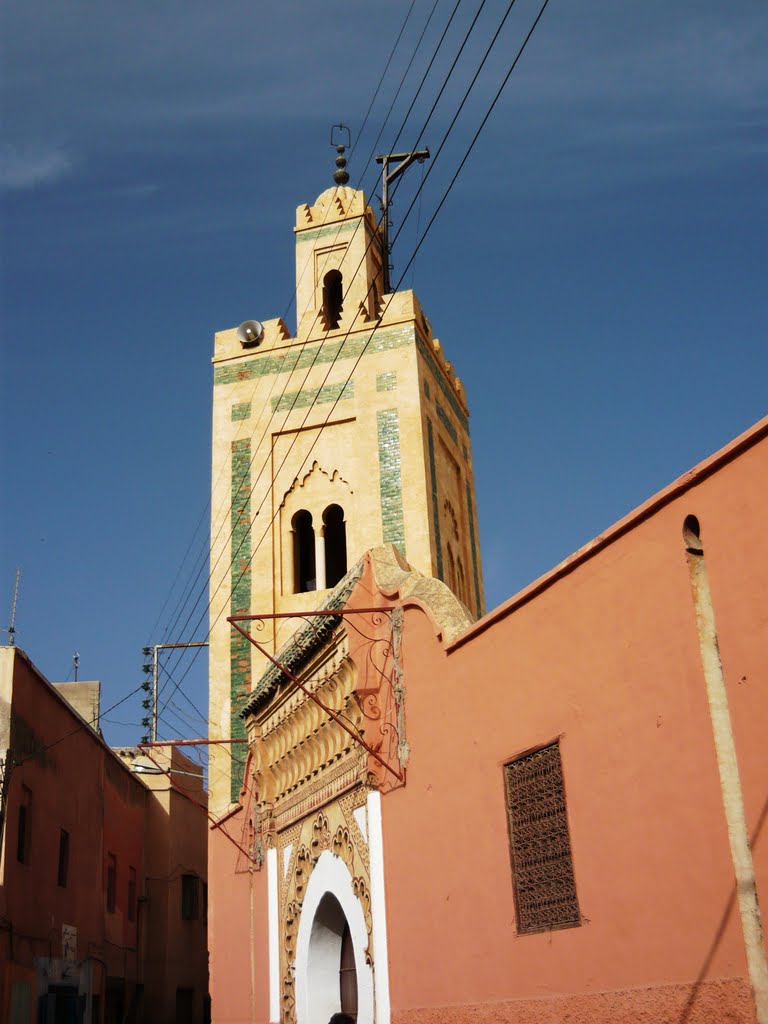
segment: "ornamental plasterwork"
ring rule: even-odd
[[[298,840],[294,828],[278,837],[278,847],[281,854],[285,846],[292,842],[289,870],[281,889],[281,947],[282,1005],[281,1020],[286,1024],[296,1024],[295,995],[295,974],[296,946],[303,903],[310,877],[320,855],[327,850],[342,859],[350,874],[353,893],[359,901],[365,920],[368,938],[365,959],[370,966],[373,962],[369,856],[368,849],[352,814],[354,808],[364,805],[367,794],[365,787],[359,788],[344,801],[336,800],[312,817],[307,818],[300,824]]]

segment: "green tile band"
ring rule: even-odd
[[[436,412],[438,417],[441,421],[452,440],[454,444],[458,446],[458,435],[455,426],[439,402],[436,402]]]
[[[441,371],[435,364],[435,357],[430,351],[423,339],[417,333],[416,338],[417,347],[428,365],[435,381],[465,433],[468,433],[468,419],[457,399]]]
[[[376,388],[377,392],[382,392],[395,390],[397,386],[397,373],[394,371],[390,371],[376,374]]]
[[[438,504],[434,441],[433,430],[431,420],[427,417],[428,446],[433,515],[433,521],[435,538],[437,565],[437,575],[439,579],[444,580],[439,517],[439,508]]]
[[[232,441],[231,471],[231,615],[250,613],[251,589],[251,449],[250,439]],[[250,695],[252,679],[251,670],[251,644],[231,625],[230,642],[230,730],[232,739],[245,739],[245,724],[238,712]],[[242,785],[246,755],[244,744],[233,744],[231,748],[231,801],[237,802]]]
[[[361,216],[352,220],[347,220],[335,222],[323,227],[306,229],[300,228],[296,231],[296,239],[297,243],[302,243],[353,232],[365,221]]]
[[[466,488],[469,522],[471,551],[472,557],[473,573],[476,602],[476,610],[479,617],[484,613],[483,603],[481,599],[478,568],[476,539],[475,535],[474,516],[472,496],[472,490],[469,481],[466,482]]]
[[[241,403],[233,403],[231,411],[231,421],[242,421],[250,418],[251,412],[251,402],[243,402]]]
[[[301,344],[294,344],[277,352],[247,359],[237,359],[214,368],[214,386],[258,379],[265,376],[296,371],[344,359],[357,359],[361,354],[371,355],[413,345],[416,332],[413,324],[351,334],[345,337],[331,341],[320,340]]]
[[[271,399],[272,412],[279,412],[308,407],[314,405],[328,404],[341,400],[346,400],[354,398],[354,380],[291,393],[287,393]]]
[[[377,412],[378,443],[380,478],[380,500],[384,543],[394,543],[403,555],[406,555],[401,473],[401,457],[398,409],[388,409]]]

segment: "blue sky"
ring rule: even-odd
[[[80,678],[101,678],[105,708],[139,684],[144,643],[205,637],[205,628],[181,636],[189,605],[175,625],[177,602],[206,545],[213,332],[251,318],[292,317],[294,210],[330,185],[329,127],[340,120],[352,127],[351,183],[375,191],[377,169],[366,161],[381,130],[376,152],[427,144],[434,153],[507,4],[488,0],[423,139],[418,133],[480,1],[463,1],[398,143],[401,122],[454,3],[440,0],[389,118],[387,114],[433,0],[417,0],[363,133],[363,117],[411,2],[256,5],[250,2],[29,3],[8,0],[1,12],[4,125],[0,172],[3,215],[2,292],[2,516],[0,560],[0,622],[8,621],[15,568],[22,567],[16,638],[50,679],[66,679],[75,649],[81,653]],[[468,391],[487,604],[495,606],[766,413],[766,319],[768,16],[763,2],[552,2],[404,283],[414,287]],[[538,8],[519,0],[456,126],[395,244],[395,281],[438,202]],[[164,718],[162,734],[198,734],[205,729],[192,706],[205,713],[205,658],[199,659]],[[103,723],[108,740],[129,743],[139,736],[139,701],[132,697]],[[404,181],[392,213],[397,229],[423,177],[415,167]],[[189,620],[190,631],[205,606],[205,596]]]

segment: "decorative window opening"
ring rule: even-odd
[[[323,279],[323,314],[328,329],[338,329],[343,306],[343,286],[341,273],[337,270],[330,270]]]
[[[183,874],[181,877],[181,915],[183,920],[197,920],[199,916],[199,880],[197,875],[193,874]]]
[[[338,504],[331,504],[323,513],[326,579],[325,583],[327,588],[332,588],[343,578],[347,571],[347,559],[346,528],[343,509]]]
[[[558,742],[514,760],[504,767],[506,787],[517,926],[518,932],[523,934],[581,925],[581,919],[575,886],[559,746]]]
[[[111,913],[115,912],[116,906],[117,870],[116,856],[108,852],[107,857],[106,884],[106,908],[107,912]]]
[[[70,836],[68,831],[61,829],[60,834],[59,852],[58,857],[57,882],[59,887],[66,888],[68,879]]]
[[[315,532],[313,527],[311,514],[305,510],[300,510],[293,517],[292,522],[294,557],[294,593],[301,593],[310,592],[317,590],[317,580],[315,554]]]

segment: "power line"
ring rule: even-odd
[[[427,69],[420,82],[413,100],[408,111],[395,140],[395,144],[399,139],[408,118],[413,108],[413,105],[423,87],[436,57],[446,37],[447,32],[455,15],[461,0],[457,0],[450,17],[444,28]],[[245,479],[252,469],[261,445],[272,422],[276,417],[280,404],[279,399],[275,406],[275,410],[270,418],[265,424],[258,445],[254,446],[254,451],[247,468],[235,485],[233,481],[233,492],[238,491]],[[457,67],[459,58],[476,23],[479,15],[484,5],[485,0],[482,1],[473,19],[468,30],[465,35],[458,53],[452,62],[451,67],[441,88],[438,94],[438,101],[447,84]],[[327,339],[322,339],[320,345],[317,349],[314,357],[305,374],[301,387],[305,384],[318,360],[324,344]],[[181,632],[185,631],[203,595],[203,591],[201,590],[189,613],[182,627]],[[213,566],[209,566],[209,571],[206,584],[210,582],[216,568],[224,554],[225,548],[223,545],[220,552]],[[250,494],[253,494],[264,470],[268,462],[265,461],[258,473],[250,489]],[[356,275],[363,263],[371,246],[374,242],[374,238],[372,237],[355,272],[352,276],[353,283]],[[220,535],[224,525],[225,520],[223,516],[219,526],[211,542],[212,548]],[[287,423],[289,417],[295,405],[296,400],[296,396],[288,409],[285,412],[285,417],[283,422]],[[281,396],[283,398],[290,383],[290,377],[286,377]],[[336,362],[337,357],[333,360],[324,379],[326,381]],[[266,403],[271,397],[274,386],[274,382],[263,405],[264,410],[266,407]],[[308,409],[303,422],[305,423],[315,403],[312,403]],[[317,322],[318,315],[317,313],[309,332],[310,336]],[[202,572],[203,565],[202,563],[194,582],[195,586]],[[234,528],[240,523],[240,516],[238,516],[238,521],[233,526],[228,539],[230,541]],[[401,229],[410,214],[413,204],[412,203],[401,226]],[[437,101],[432,106],[426,124],[434,111]],[[343,339],[342,346],[351,332],[351,327],[347,332]],[[259,426],[256,426],[251,436],[251,442],[255,436]],[[301,350],[303,353],[308,340],[301,345]],[[195,626],[196,630],[202,620],[199,620]],[[384,253],[383,258],[388,260],[388,254]],[[427,178],[423,178],[421,188],[425,183]],[[398,231],[395,237],[395,241],[399,235],[400,231]],[[256,515],[262,510],[260,505]],[[209,600],[207,608],[209,608],[211,601]],[[377,231],[381,223],[377,224]],[[288,455],[293,447],[292,443]],[[423,134],[424,128],[423,125],[421,134]],[[216,480],[220,479],[221,473]],[[178,618],[174,626],[178,623]],[[335,337],[334,341],[339,340]]]
[[[532,25],[507,72],[491,104],[483,118],[471,142],[438,205],[431,217],[406,266],[398,281],[395,293],[399,287],[422,245],[453,187],[497,103],[500,96],[537,26],[549,1],[544,1]],[[454,116],[439,148],[438,154],[442,149],[465,104],[466,100],[475,84],[515,2],[511,1],[476,71],[460,105]],[[317,435],[304,458],[299,470],[301,472],[310,456],[324,427],[329,421],[340,399],[340,394],[333,403],[323,424],[320,425]],[[239,579],[232,586],[236,586],[250,566],[254,557],[272,526],[276,517],[275,513],[258,542],[253,549],[246,565],[242,568]],[[357,358],[347,378],[347,382],[351,379],[377,328],[374,327],[369,338]],[[284,465],[299,433],[295,433],[291,446],[282,461],[278,470]],[[326,381],[336,361],[335,357],[324,379]],[[230,565],[234,564],[239,549],[234,553]],[[314,403],[305,415],[304,424]],[[185,678],[186,672],[179,682],[180,685]],[[351,327],[344,339],[345,341],[351,331]],[[428,171],[425,180],[430,175]],[[211,626],[208,633],[210,637]],[[412,202],[409,213],[413,206]]]
[[[359,137],[362,137],[371,112],[397,48],[400,42],[413,10],[416,0],[412,0],[411,4],[401,25],[399,32],[391,50],[385,66],[368,107],[359,132]],[[170,600],[171,595],[181,574],[184,565],[201,525],[205,518],[207,512],[211,506],[210,498],[206,503],[188,546],[183,556],[175,577],[164,603],[150,632],[150,640]],[[208,537],[205,544],[201,551],[202,557],[202,561],[200,569],[195,577],[195,584],[204,565],[208,547]],[[173,624],[167,628],[163,636],[164,640],[172,631],[178,622],[181,611],[176,617]],[[296,295],[297,287],[294,287],[293,293],[286,308],[283,319],[285,319]],[[426,24],[428,26],[437,3],[436,0]],[[384,123],[386,123],[391,113],[394,102],[391,104]],[[176,612],[179,607],[178,601],[171,616],[176,615]],[[271,396],[271,389],[270,394],[266,396],[264,408],[266,408],[266,402]],[[419,45],[424,35],[423,31],[419,39]],[[363,166],[365,167],[370,161],[370,157]],[[359,180],[358,187],[362,184],[362,180]],[[378,136],[375,144],[374,142],[374,148],[378,141]],[[182,598],[185,592],[186,591],[182,591]],[[350,147],[350,152],[354,148]],[[414,60],[412,55],[411,62]],[[302,273],[306,272],[306,268]]]

